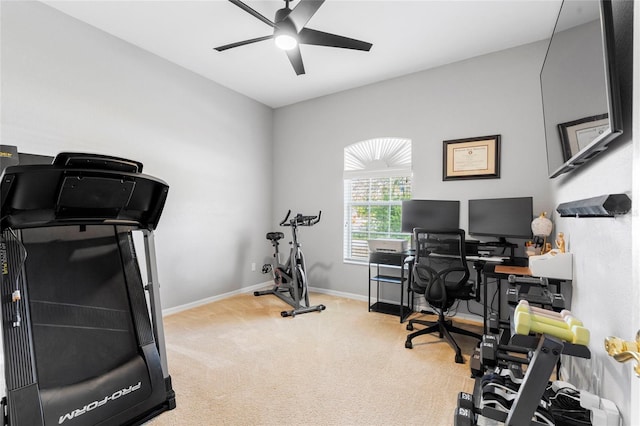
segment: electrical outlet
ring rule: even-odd
[[[251,265],[251,270],[252,272],[256,271],[256,264],[254,261]]]

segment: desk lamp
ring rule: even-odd
[[[534,236],[543,238],[543,242],[541,252],[542,255],[547,252],[547,239],[551,234],[553,228],[553,224],[550,219],[546,218],[546,212],[542,212],[540,216],[534,219],[531,224],[531,228]]]

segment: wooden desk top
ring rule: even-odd
[[[531,271],[528,267],[518,266],[496,265],[494,269],[495,273],[504,274],[526,275],[530,276],[532,275]]]

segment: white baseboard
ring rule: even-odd
[[[368,297],[366,296],[350,293],[333,290],[313,287],[309,287],[309,291],[322,294],[326,294],[339,297],[366,302],[368,301]]]
[[[163,317],[191,309],[217,301],[223,300],[230,297],[240,294],[248,293],[265,288],[270,288],[273,284],[272,280],[265,282],[242,288],[229,292],[181,305],[171,308],[163,309],[162,312]],[[320,288],[309,287],[309,291],[323,294],[327,294],[340,297],[363,301],[368,301],[367,297],[350,293],[342,292]]]
[[[217,301],[225,299],[237,295],[251,292],[270,286],[272,281],[260,283],[248,287],[244,287],[233,291],[210,297],[174,307],[161,310],[163,317],[191,309]]]
[[[244,287],[234,291],[211,297],[175,307],[163,309],[162,314],[166,316],[204,305],[210,303],[221,300],[240,294],[249,293],[272,285],[272,281],[268,281],[247,287]],[[309,287],[309,291],[317,293],[330,295],[359,301],[368,302],[368,296],[322,288],[313,287]],[[455,316],[481,325],[483,321],[477,316],[466,313],[459,313]],[[415,307],[417,313],[423,310],[430,310],[429,306],[418,303]],[[397,303],[397,301],[385,300],[380,300],[389,303]]]

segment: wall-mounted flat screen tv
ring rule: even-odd
[[[549,176],[553,178],[570,171],[590,160],[606,148],[609,143],[622,132],[621,112],[615,58],[615,49],[613,29],[613,17],[610,0],[600,0],[563,1],[540,74]]]
[[[459,218],[460,202],[456,200],[406,200],[402,202],[402,224],[401,228],[402,232],[413,232],[413,228],[442,229],[459,229]]]

